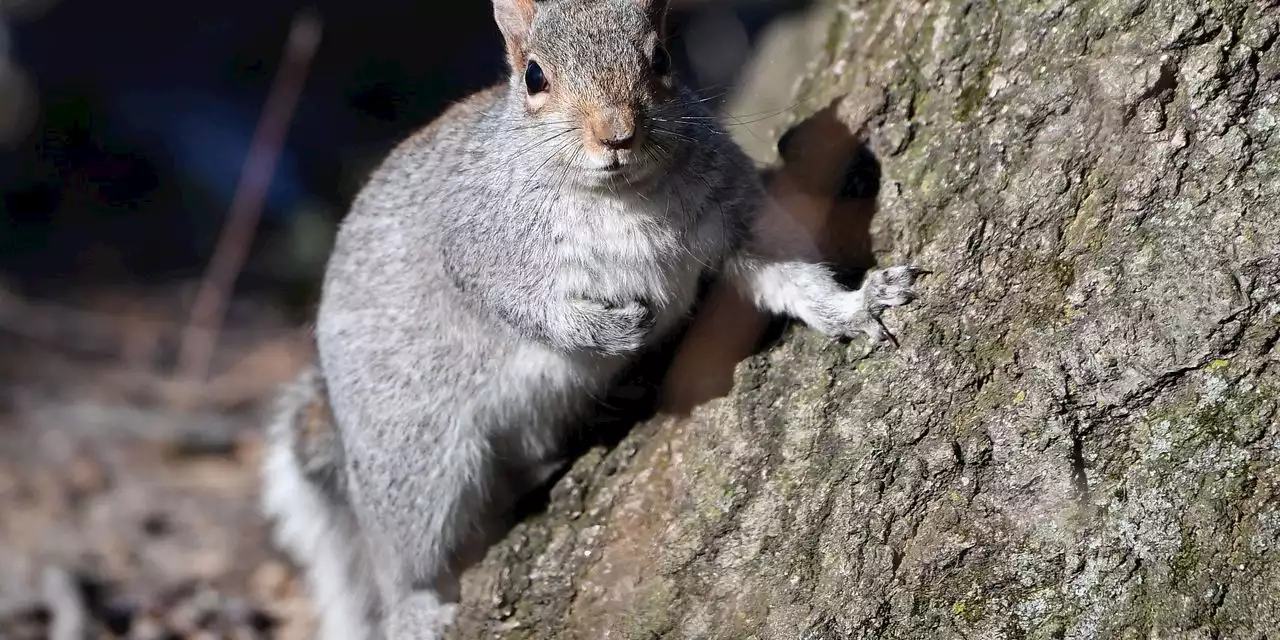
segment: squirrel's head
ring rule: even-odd
[[[689,100],[682,97],[664,41],[668,0],[493,0],[496,21],[504,37],[511,70],[511,96],[530,123],[521,129],[533,143],[548,150],[534,156],[550,155],[590,181],[605,183],[618,179],[632,181],[652,174],[672,157],[674,149],[690,137],[681,131],[690,121],[686,116]]]

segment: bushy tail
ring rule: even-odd
[[[376,624],[377,601],[372,580],[368,573],[364,544],[347,502],[342,447],[328,402],[326,386],[320,370],[312,365],[283,389],[267,428],[267,444],[263,464],[263,486],[261,506],[265,515],[273,521],[273,541],[305,570],[312,601],[320,621],[318,637],[324,640],[373,640],[379,637]]]

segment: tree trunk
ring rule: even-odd
[[[1025,0],[1005,1],[842,0],[823,54],[800,89],[809,109],[837,100],[821,117],[864,132],[881,179],[872,233],[881,263],[915,262],[929,268],[918,303],[886,315],[901,347],[865,355],[859,344],[839,344],[800,327],[735,369],[732,391],[683,418],[659,418],[639,426],[616,447],[592,449],[555,485],[546,511],[519,524],[467,578],[459,638],[1266,638],[1280,633],[1280,119],[1280,3],[1275,0]]]

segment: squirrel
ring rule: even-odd
[[[678,81],[665,42],[667,0],[492,0],[495,21],[505,41],[510,78],[455,105],[396,147],[372,173],[341,223],[325,273],[314,332],[318,358],[280,396],[267,431],[261,509],[274,522],[273,541],[304,568],[324,640],[439,639],[455,617],[462,571],[479,560],[514,503],[563,465],[563,440],[621,370],[686,320],[703,276],[722,278],[766,312],[790,316],[827,335],[886,337],[879,313],[915,299],[914,282],[923,270],[908,264],[870,271],[859,290],[845,289],[819,260],[808,233],[771,208],[755,165],[724,131],[701,99]]]

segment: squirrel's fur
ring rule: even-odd
[[[512,71],[509,83],[474,95],[398,146],[372,175],[341,226],[325,278],[316,331],[319,360],[284,395],[271,427],[263,506],[276,521],[276,540],[306,568],[325,639],[438,638],[451,621],[461,571],[480,557],[512,504],[560,462],[562,439],[625,364],[680,324],[692,306],[700,277],[711,271],[727,279],[763,309],[790,315],[829,335],[879,334],[878,311],[911,300],[915,268],[897,267],[871,273],[860,291],[843,290],[823,266],[803,230],[770,208],[755,168],[696,97],[680,86],[660,61],[664,0],[494,0],[495,16],[506,40]],[[528,64],[537,64],[547,80],[545,87],[525,77]]]

